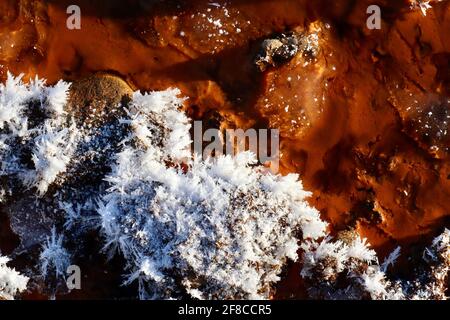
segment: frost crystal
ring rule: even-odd
[[[102,217],[104,233],[109,245],[116,246],[133,265],[132,278],[143,277],[152,297],[176,296],[184,289],[202,293],[204,298],[269,298],[271,291],[271,284],[276,281],[287,258],[296,260],[297,242],[295,234],[301,222],[306,225],[311,222],[311,214],[305,214],[303,199],[307,194],[303,192],[300,183],[292,184],[291,193],[277,193],[277,187],[287,182],[283,177],[266,175],[249,166],[255,159],[245,152],[234,159],[226,157],[217,162],[194,162],[187,174],[153,160],[147,151],[126,150],[126,156],[120,156],[117,166],[108,180],[113,182],[108,194],[104,196],[99,211]],[[226,161],[228,166],[223,167],[218,163]],[[180,277],[183,283],[176,283]]]
[[[146,95],[136,94],[129,115],[132,121],[123,120],[122,123],[130,125],[133,132],[107,178],[111,186],[103,197],[98,210],[107,248],[120,251],[130,263],[130,275],[126,283],[138,279],[140,286],[140,296],[147,298],[166,298],[181,297],[184,291],[198,298],[270,298],[273,283],[279,280],[278,276],[288,258],[296,260],[298,248],[296,234],[304,228],[303,237],[315,239],[325,234],[326,223],[320,220],[319,213],[303,201],[310,194],[305,192],[296,175],[283,177],[267,174],[263,168],[255,167],[255,157],[249,153],[241,153],[235,157],[223,156],[215,160],[202,161],[189,158],[189,126],[186,116],[177,110],[180,100],[176,98],[177,90]],[[176,164],[181,158],[189,164],[187,170]],[[166,160],[171,160],[173,165],[167,165]]]
[[[427,10],[432,8],[432,5],[429,3],[444,1],[442,0],[410,0],[410,5],[411,9],[414,9],[419,8],[421,11],[423,16],[426,16],[427,14]]]
[[[48,237],[47,242],[43,245],[43,249],[40,255],[40,265],[41,273],[43,277],[48,277],[52,272],[58,277],[65,278],[68,266],[70,265],[70,255],[67,251],[63,246],[63,237],[56,234],[56,229],[53,227],[51,237]]]
[[[374,251],[369,249],[365,240],[355,237],[349,244],[339,240],[332,241],[329,237],[319,243],[315,242],[307,242],[301,247],[304,251],[304,264],[301,274],[308,283],[310,296],[314,298],[325,299],[368,299],[383,300],[388,299],[392,300],[407,299],[446,299],[445,291],[450,265],[450,233],[447,228],[442,235],[438,236],[430,247],[425,249],[423,257],[424,263],[415,270],[416,277],[413,281],[397,279],[391,281],[386,272],[389,265],[393,264],[400,254],[400,247],[394,250],[380,267]]]
[[[15,78],[9,73],[6,85],[0,84],[0,160],[1,164],[0,175],[12,180],[19,180],[24,187],[35,188],[39,196],[45,194],[49,186],[54,183],[58,176],[66,170],[66,165],[70,160],[76,140],[76,128],[63,111],[67,98],[69,85],[61,81],[53,87],[45,87],[45,82],[37,78],[28,84],[23,84],[21,80],[22,76]],[[10,186],[0,186],[2,193],[14,193]]]
[[[33,160],[35,169],[25,178],[30,182],[28,184],[36,187],[40,195],[44,195],[48,188],[56,179],[58,175],[66,171],[66,167],[70,160],[70,156],[72,152],[73,141],[75,136],[74,130],[74,126],[68,129],[66,128],[57,132],[52,131],[54,130],[50,125],[46,124],[43,134],[39,136],[35,139],[35,146],[33,150]]]
[[[9,261],[8,257],[0,256],[0,300],[4,299],[9,300],[13,300],[15,295],[26,290],[28,281],[28,277],[22,275],[13,269],[10,268],[6,265]]]
[[[393,266],[400,255],[401,249],[401,247],[397,247],[394,251],[390,253],[390,254],[385,260],[381,266],[382,271],[385,272],[386,272],[389,266]]]
[[[70,85],[63,81],[59,81],[55,86],[46,88],[46,92],[48,105],[47,108],[48,111],[56,115],[61,115],[65,112],[64,110],[68,97],[68,92]]]

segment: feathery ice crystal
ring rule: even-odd
[[[10,260],[6,257],[0,255],[0,300],[4,299],[8,300],[12,300],[16,294],[17,294],[27,289],[28,277],[22,275],[13,269],[10,268],[6,265]]]
[[[444,0],[410,0],[410,5],[411,9],[417,9],[417,8],[421,10],[423,16],[425,16],[427,15],[427,11],[432,8],[432,4],[435,3],[443,1]]]
[[[176,109],[181,101],[175,98],[179,92],[174,90],[144,96],[136,94],[129,115],[132,120],[121,121],[132,126],[132,133],[107,178],[110,186],[99,205],[103,233],[107,242],[106,247],[113,251],[117,248],[130,263],[130,275],[126,283],[139,280],[141,298],[166,298],[181,297],[184,291],[196,298],[270,298],[272,284],[279,280],[278,276],[287,258],[296,260],[298,248],[296,236],[302,229],[304,238],[316,239],[324,235],[326,224],[320,220],[318,211],[308,206],[304,200],[308,195],[294,174],[285,177],[269,175],[262,168],[254,166],[255,158],[251,153],[241,153],[235,158],[224,156],[214,161],[201,161],[190,158],[189,149],[190,144],[188,119]],[[183,158],[188,165],[187,169],[176,163]],[[161,125],[166,139],[158,139]]]
[[[44,195],[48,188],[56,179],[59,174],[64,172],[72,154],[76,131],[68,116],[63,110],[68,94],[69,84],[61,81],[53,87],[45,87],[45,82],[36,78],[28,84],[23,83],[20,76],[15,78],[10,73],[5,84],[0,84],[0,156],[1,162],[0,177],[6,177],[12,181],[21,181],[23,188],[31,188],[35,187],[40,195]],[[9,182],[9,186],[0,186],[1,194],[10,194],[14,193]]]
[[[354,299],[395,300],[406,299],[410,300],[421,299],[426,300],[447,299],[445,292],[447,288],[448,274],[450,270],[450,231],[446,229],[441,235],[435,238],[431,246],[425,249],[423,253],[423,263],[416,267],[414,280],[389,279],[387,269],[394,264],[400,253],[400,247],[393,251],[380,266],[375,251],[369,249],[365,241],[356,236],[345,240],[338,239],[333,242],[329,237],[318,243],[306,242],[301,246],[304,251],[303,267],[301,274],[309,284],[309,292],[312,298],[327,299]]]
[[[48,277],[50,273],[54,273],[56,277],[60,277],[64,278],[66,273],[67,268],[70,264],[70,255],[67,251],[63,246],[63,236],[57,235],[55,227],[53,227],[51,237],[48,237],[46,242],[43,246],[42,251],[40,255],[41,268],[41,273],[43,277]]]
[[[160,298],[175,297],[185,290],[195,297],[208,298],[269,298],[271,284],[279,280],[278,276],[287,258],[297,260],[297,241],[295,237],[301,226],[305,227],[304,237],[316,239],[324,234],[325,224],[320,219],[317,211],[307,206],[303,199],[309,194],[303,191],[295,176],[281,177],[268,175],[251,167],[254,160],[252,155],[243,153],[234,158],[224,157],[215,162],[194,162],[186,173],[154,160],[152,153],[129,149],[120,155],[117,166],[108,178],[112,184],[99,209],[103,222],[102,227],[109,245],[117,247],[132,264],[130,280],[139,279],[142,294]]]
[[[63,245],[64,236],[56,234],[56,228],[52,227],[51,236],[47,237],[46,241],[42,246],[42,250],[39,256],[39,262],[40,276],[46,288],[41,288],[42,291],[47,291],[53,299],[57,293],[63,293],[67,291],[66,279],[66,275],[68,268],[71,264],[71,255]]]

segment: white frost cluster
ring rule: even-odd
[[[47,240],[43,246],[42,251],[39,258],[40,260],[40,265],[41,275],[45,278],[49,276],[49,275],[53,275],[57,278],[65,278],[66,273],[71,261],[71,257],[67,250],[63,246],[63,235],[57,235],[55,228],[52,228],[51,236],[47,238]]]
[[[190,158],[189,147],[190,143],[189,126],[186,116],[177,109],[180,101],[176,96],[179,92],[173,90],[145,95],[136,94],[129,115],[132,120],[121,121],[126,125],[131,125],[134,133],[126,142],[124,149],[117,157],[116,164],[107,179],[110,184],[109,190],[103,197],[98,209],[107,246],[112,250],[119,249],[129,263],[130,273],[127,283],[138,279],[142,298],[177,298],[186,292],[193,297],[206,299],[269,298],[272,292],[272,284],[279,280],[279,275],[287,259],[297,260],[297,235],[302,233],[304,238],[317,239],[325,234],[326,224],[320,220],[318,211],[308,206],[304,199],[310,195],[304,191],[297,175],[277,176],[266,173],[263,168],[254,166],[255,158],[251,153],[241,153],[235,157],[223,156],[215,160],[203,161]],[[188,164],[187,168],[177,165],[181,157]],[[155,141],[162,131],[167,138]]]
[[[417,290],[412,294],[412,299],[420,299],[424,300],[435,299],[447,300],[446,292],[448,288],[450,268],[450,230],[445,228],[445,231],[439,236],[434,239],[431,246],[425,249],[423,256],[424,261],[429,265],[429,271],[425,276],[423,280],[426,284],[423,286],[417,286]]]
[[[24,85],[22,81],[22,75],[16,78],[8,73],[6,84],[0,84],[0,177],[6,177],[12,181],[18,180],[26,188],[35,188],[39,195],[43,195],[52,183],[56,180],[58,175],[64,172],[72,154],[77,131],[74,125],[67,125],[70,121],[64,110],[67,100],[69,84],[61,81],[52,87],[46,87],[44,81],[37,78]],[[1,185],[0,190],[3,195],[14,192],[10,186]]]
[[[435,3],[443,1],[444,0],[411,0],[410,3],[412,4],[410,5],[411,9],[414,9],[419,8],[421,11],[423,16],[426,16],[427,14],[428,9],[431,9],[432,7],[431,3]]]
[[[355,236],[351,241],[333,240],[329,236],[320,242],[306,242],[301,246],[304,251],[301,275],[308,281],[310,295],[314,298],[325,299],[368,299],[381,300],[424,299],[429,300],[446,299],[445,291],[447,287],[446,283],[450,266],[450,233],[447,228],[443,234],[437,237],[431,246],[424,251],[424,265],[415,271],[416,278],[412,281],[397,279],[389,279],[387,272],[388,267],[394,264],[400,253],[400,248],[395,249],[380,266],[375,252],[369,248],[365,240]]]
[[[316,277],[319,272],[322,279],[328,281],[336,279],[337,275],[344,270],[349,270],[359,262],[370,263],[377,260],[375,251],[368,248],[366,244],[366,239],[361,240],[358,236],[349,244],[347,244],[340,240],[332,241],[329,237],[318,243],[316,242],[306,242],[301,246],[305,253],[303,258],[304,265],[300,275],[306,278]]]
[[[128,113],[129,119],[122,119],[121,123],[130,125],[133,133],[130,139],[136,138],[146,149],[155,152],[154,159],[165,160],[182,160],[190,157],[190,147],[191,141],[189,133],[190,125],[189,120],[184,113],[179,111],[184,99],[178,97],[181,93],[179,89],[169,89],[167,90],[142,94],[139,92],[134,92]]]
[[[28,277],[22,275],[13,269],[9,268],[6,263],[10,262],[8,258],[0,255],[0,300],[12,300],[17,294],[26,290],[28,281]]]

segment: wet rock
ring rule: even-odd
[[[287,33],[283,33],[273,38],[264,40],[262,43],[261,48],[255,60],[255,64],[261,72],[264,72],[269,66],[276,67],[293,59],[298,53],[309,59],[314,58],[318,53],[318,38],[317,34],[311,34],[309,35],[294,31]]]
[[[78,121],[84,125],[97,124],[100,119],[111,118],[111,116],[117,112],[117,108],[129,101],[133,91],[127,83],[117,76],[106,74],[98,74],[73,83],[71,87],[71,94],[68,103],[68,107]]]
[[[297,47],[297,52],[293,58],[283,63],[275,64],[276,68],[269,64],[270,68],[263,73],[264,79],[260,96],[256,105],[263,116],[268,119],[271,128],[279,128],[283,136],[298,137],[305,135],[320,120],[330,107],[331,81],[329,80],[334,78],[336,73],[337,57],[332,44],[329,40],[332,36],[333,30],[325,27],[322,23],[309,25],[308,31],[296,31]]]
[[[38,249],[43,242],[50,234],[52,226],[59,224],[64,220],[61,212],[50,210],[48,210],[47,202],[53,202],[49,199],[38,199],[31,192],[10,204],[7,210],[10,220],[11,228],[16,235],[20,238],[20,246],[14,251],[19,254],[23,252],[34,248]]]
[[[412,107],[408,110],[408,117],[405,122],[405,131],[409,134],[425,148],[431,154],[437,158],[447,157],[450,150],[450,100],[445,97],[431,96],[416,103],[412,103]]]

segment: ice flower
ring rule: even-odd
[[[12,300],[17,294],[26,290],[27,289],[27,285],[29,278],[20,274],[14,269],[8,268],[7,264],[10,260],[6,257],[0,255],[0,300],[4,299],[8,300]]]

